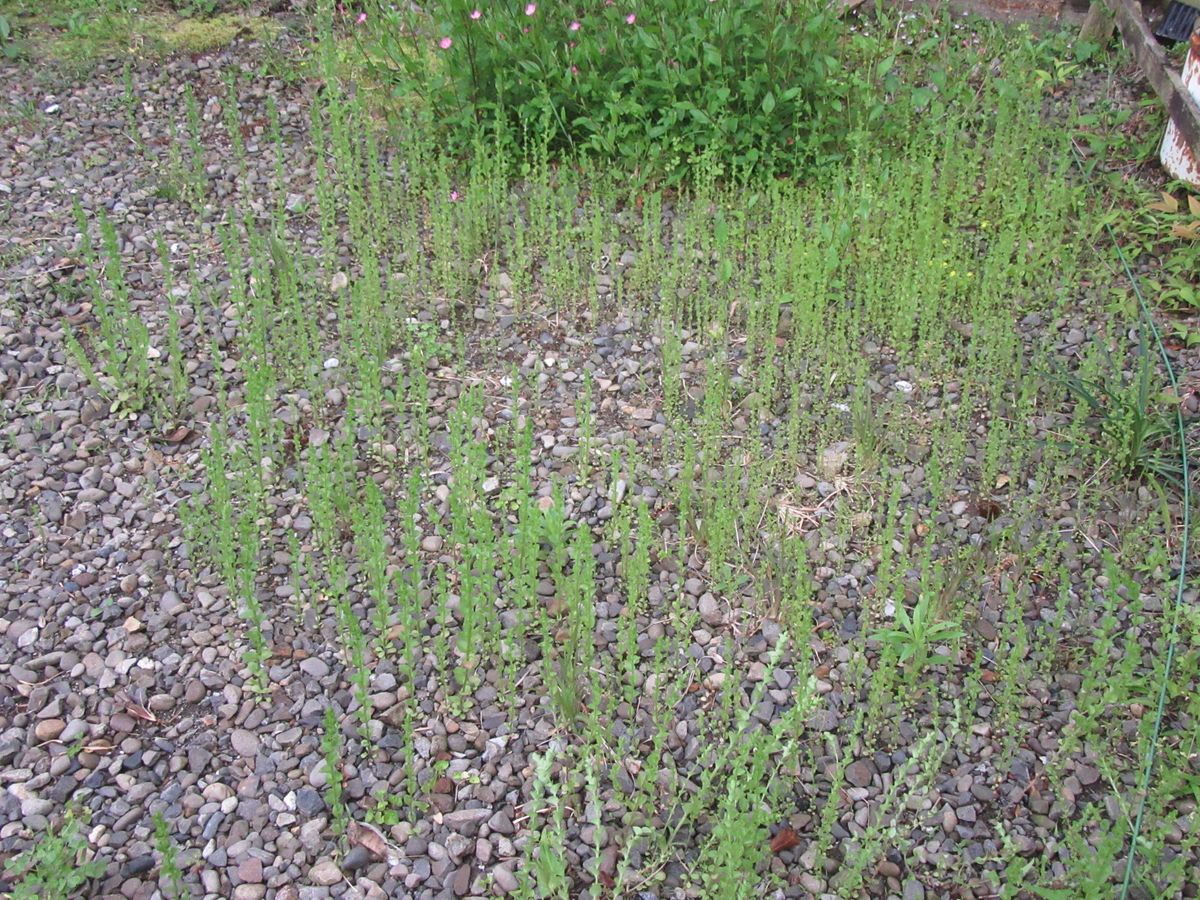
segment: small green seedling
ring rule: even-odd
[[[4,863],[7,874],[18,877],[10,896],[15,900],[63,900],[80,895],[79,891],[92,879],[101,876],[106,868],[103,862],[94,858],[83,861],[88,855],[88,842],[80,830],[85,823],[74,810],[68,810],[58,828],[47,832],[35,846]]]
[[[178,848],[172,839],[170,826],[161,812],[156,812],[152,818],[154,826],[154,845],[161,858],[160,869],[160,879],[170,885],[170,892],[172,897],[181,897],[185,895],[183,872],[178,859],[179,853]]]
[[[935,649],[938,645],[952,642],[962,637],[963,631],[957,623],[935,620],[930,595],[922,593],[910,612],[901,604],[896,605],[894,627],[880,631],[877,635],[878,640],[895,651],[899,662],[903,665],[909,678],[914,679],[926,666],[948,663],[950,656]]]

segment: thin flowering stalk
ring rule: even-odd
[[[416,96],[424,100],[428,96],[426,76],[428,71],[421,71],[421,77],[416,77],[419,69],[425,69],[414,61],[419,60],[424,57],[423,44],[424,38],[418,34],[418,30],[411,26],[411,11],[408,19],[409,25],[395,30],[399,35],[411,48],[411,54],[406,54],[401,50],[397,56],[391,41],[376,42],[375,46],[383,50],[389,61],[399,70],[404,72],[409,76],[408,87]],[[350,35],[361,55],[365,58],[369,55],[360,38],[360,30],[351,30]],[[367,13],[361,13],[360,24],[365,23]]]
[[[475,119],[478,123],[482,117],[480,110],[480,99],[479,94],[481,77],[478,66],[478,50],[480,41],[485,40],[483,32],[473,28],[466,28],[464,32],[466,52],[470,71],[471,83],[470,89],[471,97],[471,108]],[[474,7],[467,17],[472,21],[479,21],[483,16],[482,8]]]

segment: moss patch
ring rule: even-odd
[[[158,55],[169,55],[206,52],[227,45],[239,36],[261,41],[276,36],[280,26],[271,19],[237,14],[224,14],[205,19],[182,18],[166,14],[148,17],[143,23],[147,50]]]
[[[0,0],[0,8],[7,8],[32,59],[47,60],[77,75],[89,69],[99,59],[119,54],[154,57],[207,52],[224,46],[239,38],[267,41],[279,33],[282,26],[273,19],[234,13],[222,14],[207,18],[185,18],[173,12],[161,11],[134,15],[115,3],[102,3],[86,11],[77,0],[50,0],[44,10],[34,10],[26,3]]]

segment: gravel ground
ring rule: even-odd
[[[513,892],[530,788],[529,753],[549,740],[551,725],[543,709],[520,706],[515,724],[486,676],[472,716],[459,721],[433,693],[416,747],[432,811],[420,820],[383,829],[395,855],[381,858],[362,834],[345,849],[330,832],[319,734],[328,697],[348,709],[350,685],[331,628],[280,614],[272,619],[271,692],[261,703],[246,688],[244,626],[213,579],[188,567],[176,509],[198,486],[198,449],[218,393],[206,336],[234,323],[182,321],[192,393],[179,429],[163,430],[147,414],[123,415],[87,385],[65,356],[63,324],[85,322],[71,203],[108,211],[120,229],[135,305],[158,334],[165,314],[154,236],[163,235],[176,262],[195,255],[203,283],[220,288],[223,261],[213,228],[165,188],[168,121],[184,122],[183,86],[190,83],[205,114],[208,186],[218,203],[260,203],[275,172],[265,133],[267,96],[280,108],[295,210],[314,203],[306,127],[313,83],[271,79],[261,49],[246,43],[202,57],[134,67],[141,137],[150,152],[136,153],[126,126],[121,60],[104,63],[83,83],[66,84],[6,63],[0,81],[13,108],[32,99],[39,112],[6,122],[0,143],[0,505],[0,854],[21,851],[69,799],[91,810],[89,839],[107,868],[88,896],[144,898],[160,891],[150,815],[160,811],[172,825],[192,897],[456,897]],[[1086,745],[1070,763],[1065,792],[1051,793],[1044,762],[1073,709],[1080,678],[1065,669],[1054,683],[1028,683],[1021,744],[1004,768],[992,763],[999,736],[978,724],[956,742],[927,793],[914,799],[912,835],[925,865],[890,855],[869,875],[874,896],[984,896],[972,873],[1003,852],[994,824],[1002,821],[1015,851],[1032,858],[1047,853],[1056,822],[1094,801],[1114,811],[1115,801]],[[570,468],[579,440],[572,415],[583,371],[592,372],[599,397],[601,454],[634,437],[649,460],[636,490],[652,502],[671,476],[655,450],[670,435],[651,382],[638,375],[658,367],[658,349],[642,322],[506,316],[502,289],[497,317],[481,306],[476,327],[500,332],[498,356],[530,373],[547,358],[535,419],[540,487]],[[871,568],[850,550],[819,560],[818,660],[819,728],[835,733],[860,700],[841,691],[849,656],[838,638],[856,633],[859,591]],[[714,657],[731,637],[751,685],[760,678],[779,626],[731,607],[694,573],[679,573],[664,559],[652,574],[651,605],[681,591],[700,616],[693,643],[699,657]],[[846,814],[833,830],[836,843],[852,839],[931,715],[924,710],[896,740],[897,750],[856,757],[846,770]],[[240,182],[219,139],[223,73],[238,68],[251,177]],[[368,795],[408,749],[384,731],[371,765],[346,767],[346,794],[352,804]],[[969,484],[942,523],[954,540],[966,543],[999,526]],[[797,897],[824,894],[827,873],[805,856],[816,849],[804,840],[775,854]],[[1082,312],[1072,320],[1022,322],[1024,340],[1078,346],[1096,325]],[[833,756],[817,751],[817,776],[786,828],[811,833]],[[603,493],[575,488],[567,501],[573,515],[598,524],[613,512]],[[887,397],[918,379],[877,350],[874,390]],[[1082,567],[1096,564],[1068,509],[1044,510],[1037,522],[1063,527]],[[384,664],[373,671],[372,700],[382,723],[397,700],[397,673]],[[840,462],[813,460],[829,477],[801,477],[796,489],[815,501],[828,493]],[[280,533],[306,525],[291,496],[280,494],[274,516]],[[759,714],[767,722],[789,698],[788,674],[781,669]],[[287,557],[278,552],[272,571],[277,611],[288,609]],[[446,409],[458,391],[450,373],[435,373],[435,412]],[[671,752],[694,757],[686,708],[671,739]],[[1000,598],[985,597],[978,640],[994,637]],[[1116,529],[1141,498],[1113,493],[1108,519]],[[929,447],[912,446],[906,478],[917,491]],[[670,897],[683,875],[668,866],[663,883],[644,896]],[[685,345],[685,373],[702,365],[696,345]],[[421,547],[436,560],[441,538],[427,533]],[[598,606],[601,634],[620,607]],[[433,760],[449,760],[448,774],[473,778],[434,777]],[[336,371],[326,381],[332,406],[341,395]],[[498,367],[482,379],[503,396]],[[616,581],[611,562],[601,560],[600,581]]]

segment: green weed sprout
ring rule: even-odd
[[[935,620],[930,595],[923,592],[910,612],[901,604],[896,605],[894,627],[879,631],[876,636],[879,641],[896,652],[899,663],[905,666],[909,679],[914,679],[926,666],[948,663],[950,659],[949,655],[935,651],[938,644],[953,642],[963,636],[963,631],[957,623]]]
[[[1170,447],[1175,431],[1174,418],[1162,392],[1155,389],[1155,364],[1144,339],[1137,346],[1137,368],[1128,381],[1124,376],[1124,367],[1106,350],[1101,348],[1102,367],[1093,375],[1080,374],[1060,375],[1055,379],[1087,408],[1090,424],[1095,428],[1097,448],[1109,457],[1122,473],[1132,476],[1148,476],[1181,487],[1182,472],[1176,460],[1179,454]]]
[[[183,871],[179,863],[177,845],[172,841],[170,827],[162,813],[157,811],[152,818],[154,826],[154,845],[161,857],[160,875],[170,884],[172,896],[177,897],[185,896],[185,890],[183,880]]]
[[[88,844],[80,829],[84,822],[74,810],[68,810],[58,828],[50,831],[31,849],[7,861],[4,866],[9,874],[19,876],[10,896],[15,900],[64,900],[79,895],[79,890],[90,880],[103,874],[106,868],[103,862],[94,858],[84,862],[79,861],[88,853]]]

